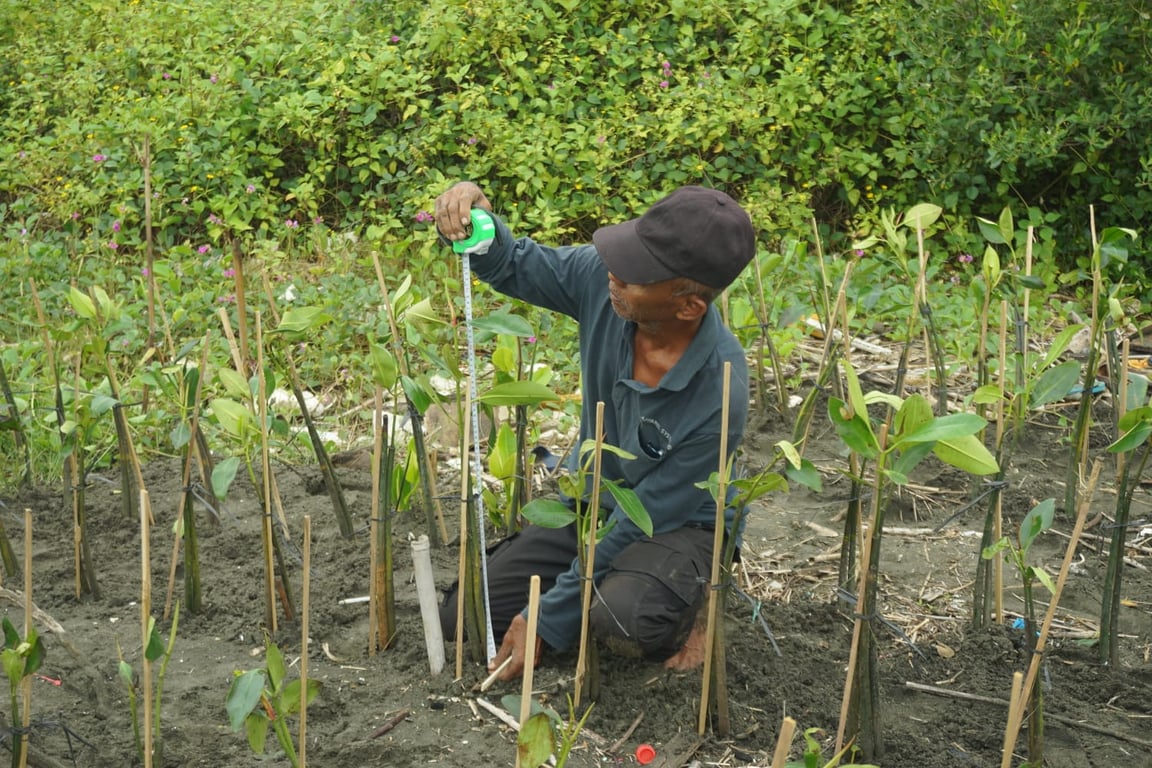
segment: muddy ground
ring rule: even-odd
[[[725,738],[710,731],[694,750],[701,682],[699,673],[675,674],[656,666],[602,654],[603,688],[586,726],[599,740],[582,739],[570,765],[631,765],[640,742],[656,747],[658,765],[768,766],[783,716],[835,737],[853,623],[834,599],[840,519],[848,494],[834,435],[817,433],[808,452],[824,473],[824,493],[796,490],[759,503],[751,516],[740,586],[751,599],[734,598],[725,611],[731,729]],[[395,522],[398,628],[393,648],[369,656],[367,605],[340,601],[368,594],[370,482],[367,473],[347,466],[339,470],[357,527],[352,539],[341,537],[318,471],[312,466],[277,466],[276,473],[291,537],[290,580],[299,596],[302,519],[312,517],[309,676],[324,683],[307,716],[307,762],[316,766],[513,765],[512,732],[473,700],[484,669],[468,659],[462,680],[453,680],[454,646],[449,642],[447,671],[429,675],[407,540],[425,531],[421,513],[405,513]],[[937,531],[967,501],[973,481],[957,472],[929,462],[891,508],[882,556],[885,625],[879,631],[883,669],[884,767],[1000,766],[1006,706],[916,690],[911,684],[1006,701],[1013,672],[1027,666],[1022,633],[1005,625],[970,631],[967,617],[982,513],[972,509]],[[3,495],[0,513],[21,562],[25,507],[33,511],[33,600],[63,627],[63,634],[44,633],[48,656],[32,691],[34,765],[113,767],[137,765],[127,694],[117,674],[117,644],[139,670],[141,568],[138,526],[122,512],[115,471],[89,478],[88,513],[102,600],[75,596],[71,505],[58,488]],[[1129,534],[1131,562],[1125,573],[1122,660],[1117,669],[1100,665],[1089,642],[1097,626],[1103,562],[1095,536],[1106,533],[1107,517],[1083,541],[1065,592],[1042,674],[1048,711],[1046,764],[1055,768],[1152,765],[1152,580],[1147,569],[1152,543],[1136,525]],[[236,486],[216,526],[203,513],[200,533],[205,611],[182,614],[162,699],[162,767],[288,765],[269,739],[269,756],[259,761],[228,724],[224,701],[235,671],[261,665],[264,627],[259,514],[250,487]],[[1004,508],[1010,524],[1019,521],[1034,501],[1063,494],[1065,442],[1062,429],[1031,425],[1012,462]],[[156,457],[143,470],[156,521],[151,537],[154,614],[161,615],[167,593],[180,476],[177,462]],[[574,655],[547,653],[534,679],[543,699],[563,712],[575,664]],[[755,468],[787,432],[771,417],[751,432],[746,448],[747,466]],[[1038,560],[1056,574],[1073,520],[1064,514],[1038,544]],[[300,657],[300,619],[280,616],[275,637],[290,663]],[[455,574],[456,549],[435,550],[437,584],[444,586]],[[1018,614],[1022,607],[1017,578],[1006,569],[1005,610]],[[1114,500],[1108,467],[1093,506],[1110,514]],[[1138,492],[1132,518],[1148,521],[1147,489]],[[5,603],[3,609],[22,628],[23,606]],[[495,705],[514,688],[498,686],[484,696]],[[456,487],[457,477],[446,469],[443,486]],[[4,587],[20,588],[20,575],[7,577]],[[798,759],[803,741],[797,736],[791,756]]]

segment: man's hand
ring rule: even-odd
[[[492,213],[492,205],[478,186],[474,182],[464,181],[456,184],[436,199],[434,216],[437,229],[446,238],[451,241],[459,241],[467,238],[471,219],[471,208],[478,207]]]
[[[522,614],[517,614],[513,619],[503,638],[500,649],[488,665],[489,672],[493,672],[506,660],[511,659],[509,663],[496,678],[502,681],[508,681],[516,679],[522,676],[524,669],[527,638],[527,622]],[[535,641],[535,664],[539,663],[542,646],[542,639],[538,636]]]

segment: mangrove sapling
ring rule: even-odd
[[[245,671],[236,671],[225,701],[230,724],[234,733],[244,727],[251,750],[260,756],[264,753],[269,725],[271,726],[279,745],[293,768],[299,768],[299,760],[287,718],[300,712],[302,702],[311,703],[319,693],[322,686],[320,681],[309,679],[304,687],[298,679],[287,680],[287,669],[282,655],[277,645],[266,637],[265,642],[266,667]]]
[[[564,718],[552,708],[544,706],[535,700],[530,703],[530,716],[521,723],[517,742],[521,768],[537,768],[548,763],[550,758],[555,757],[555,768],[564,768],[594,706],[590,703],[577,719],[578,707],[574,704],[572,694],[567,694],[568,718]],[[508,695],[501,698],[501,703],[509,712],[519,712],[522,706],[521,695]]]
[[[818,728],[809,728],[803,733],[806,744],[802,762],[787,762],[783,764],[783,768],[880,768],[872,763],[844,763],[840,762],[846,755],[853,751],[854,746],[850,744],[842,748],[825,763],[822,746],[818,737],[823,735],[823,730]]]
[[[40,669],[46,654],[42,641],[32,624],[27,625],[25,638],[21,637],[7,616],[1,621],[4,638],[4,646],[0,654],[3,670],[9,684],[10,719],[11,726],[10,733],[12,741],[12,768],[20,768],[28,746],[27,719],[27,697],[22,717],[19,692],[26,685],[26,681]]]
[[[165,643],[155,625],[155,618],[148,617],[148,641],[143,650],[144,660],[148,663],[160,662],[160,667],[155,679],[152,697],[152,744],[153,762],[163,766],[163,748],[161,723],[162,697],[165,675],[175,644],[181,604],[177,601],[175,605],[167,643]],[[140,694],[139,687],[141,682],[130,662],[126,660],[120,646],[117,641],[118,675],[127,693],[137,755],[144,761],[145,741],[141,731]]]
[[[1097,373],[1109,319],[1116,320],[1124,315],[1116,294],[1119,285],[1113,286],[1107,297],[1107,308],[1103,300],[1106,274],[1112,266],[1124,267],[1128,259],[1127,242],[1137,238],[1136,232],[1130,229],[1114,227],[1104,229],[1097,239],[1094,212],[1091,212],[1091,224],[1093,249],[1090,261],[1092,285],[1089,345],[1082,380],[1078,410],[1071,442],[1071,451],[1067,471],[1064,510],[1071,515],[1077,507],[1081,482],[1086,470],[1088,442]]]
[[[16,449],[24,455],[24,468],[21,473],[19,482],[22,487],[28,487],[32,481],[32,464],[31,451],[28,438],[25,432],[23,422],[16,399],[11,388],[4,363],[0,359],[0,391],[3,395],[4,400],[0,404],[0,431],[11,431],[14,437]]]
[[[284,341],[283,348],[276,351],[274,357],[282,360],[288,372],[288,383],[297,402],[308,436],[337,519],[338,526],[342,536],[347,539],[353,537],[353,527],[347,503],[332,462],[306,402],[292,347],[332,319],[331,315],[316,307],[291,307],[281,317],[276,307],[274,294],[266,271],[262,275],[269,308],[276,323],[276,327],[272,334]]]
[[[1036,604],[1034,590],[1036,582],[1040,582],[1052,593],[1057,592],[1052,579],[1042,567],[1029,565],[1028,554],[1031,546],[1039,534],[1051,528],[1055,512],[1055,498],[1050,498],[1034,506],[1027,514],[1021,523],[1016,542],[1005,536],[983,551],[983,558],[990,560],[1003,554],[1005,558],[1019,573],[1022,581],[1024,605],[1023,620],[1023,631],[1030,660],[1037,650],[1038,625],[1036,621]],[[1042,685],[1033,685],[1030,694],[1028,741],[1029,751],[1029,765],[1038,768],[1043,765],[1043,696]]]
[[[877,759],[882,752],[879,705],[879,677],[872,621],[878,612],[879,559],[887,494],[891,486],[907,484],[914,469],[930,452],[946,463],[973,474],[988,475],[999,469],[992,455],[976,435],[987,423],[975,414],[961,413],[935,417],[928,399],[918,394],[905,398],[875,393],[865,396],[852,366],[845,361],[843,365],[848,401],[830,397],[829,416],[840,439],[850,451],[874,462],[875,468],[872,483],[872,503],[861,561],[863,565],[856,589],[856,615],[837,740],[837,751],[845,744],[845,734],[854,734],[865,759]],[[876,432],[866,409],[871,402],[882,402],[895,411],[893,417]]]
[[[1107,449],[1116,455],[1120,468],[1116,504],[1101,603],[1099,654],[1101,662],[1115,666],[1118,662],[1119,626],[1125,547],[1129,524],[1131,502],[1152,450],[1152,405],[1145,405],[1128,411],[1121,417],[1118,425],[1122,435]],[[1133,472],[1133,454],[1141,448],[1140,457]],[[1147,394],[1147,381],[1145,380],[1142,400]]]

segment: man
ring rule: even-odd
[[[496,216],[496,237],[486,254],[471,257],[476,275],[504,294],[576,318],[579,327],[583,395],[580,442],[594,438],[596,403],[604,402],[604,441],[637,456],[629,461],[605,452],[601,475],[633,489],[652,519],[655,535],[647,538],[604,493],[601,501],[615,526],[597,545],[591,629],[611,648],[661,662],[673,669],[689,669],[703,662],[703,641],[695,621],[710,579],[716,509],[710,493],[696,486],[719,468],[724,363],[731,362],[728,450],[735,451],[742,437],[748,409],[747,367],[741,345],[725,327],[711,301],[736,278],[755,254],[755,235],[749,216],[732,198],[716,190],[687,185],[660,200],[639,218],[596,230],[592,245],[550,248],[526,238],[516,239]],[[560,530],[530,526],[493,549],[488,560],[490,611],[495,634],[504,637],[491,669],[512,658],[499,678],[507,681],[522,675],[526,638],[526,607],[530,575],[539,574],[542,586],[537,638],[562,651],[578,642],[581,620],[581,582],[574,525]],[[461,181],[435,200],[435,222],[441,234],[452,242],[467,238],[472,207],[493,211],[490,202],[475,183]],[[449,594],[440,614],[447,635],[455,631],[456,595]],[[580,458],[572,451],[570,466]]]

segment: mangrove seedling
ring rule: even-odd
[[[27,736],[22,724],[18,693],[25,679],[36,673],[41,666],[45,657],[45,650],[42,641],[34,627],[28,626],[27,637],[22,638],[8,618],[4,617],[2,623],[4,638],[4,647],[0,655],[4,672],[9,682],[10,706],[10,717],[12,741],[12,768],[19,768],[22,762],[21,757],[26,750]]]
[[[172,622],[167,643],[164,642],[155,625],[155,618],[149,617],[148,625],[148,643],[144,650],[144,658],[149,662],[162,661],[156,678],[153,699],[153,762],[158,765],[163,764],[162,732],[161,727],[162,694],[166,670],[172,654],[176,638],[179,616],[180,604],[177,600],[174,609]],[[118,674],[127,692],[136,750],[143,762],[144,756],[144,740],[141,732],[140,721],[138,689],[139,680],[133,667],[124,657],[123,653],[117,643],[118,663]]]
[[[264,754],[269,725],[273,731],[280,746],[293,768],[299,768],[299,760],[287,718],[299,712],[301,704],[301,684],[299,679],[287,680],[286,666],[278,645],[266,639],[266,667],[236,672],[226,699],[226,708],[233,732],[245,728],[250,747],[257,754]],[[311,703],[319,692],[322,684],[318,681],[310,679],[307,683],[307,702]]]
[[[1022,521],[1015,544],[1006,536],[984,550],[983,557],[989,560],[1003,553],[1007,561],[1016,568],[1022,579],[1024,602],[1023,628],[1030,659],[1035,650],[1039,626],[1036,620],[1034,588],[1036,582],[1041,582],[1050,592],[1055,593],[1055,584],[1043,568],[1028,564],[1028,552],[1039,534],[1051,527],[1055,511],[1055,498],[1049,498],[1031,509]],[[1037,768],[1043,765],[1043,731],[1042,686],[1034,685],[1031,691],[1032,707],[1029,713],[1028,743],[1029,753],[1028,765]]]
[[[568,694],[569,719],[565,720],[554,710],[534,700],[530,703],[531,716],[521,725],[517,740],[519,764],[523,768],[538,768],[546,763],[554,756],[556,768],[564,768],[577,739],[585,724],[594,705],[589,705],[577,720],[574,699]],[[501,698],[502,705],[510,712],[520,712],[522,698],[518,695],[508,695]]]

